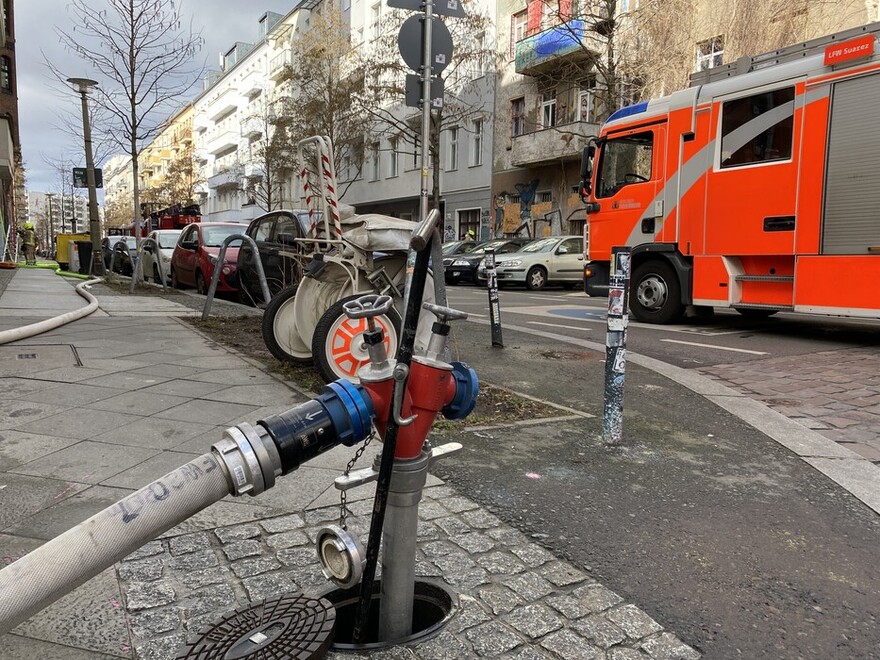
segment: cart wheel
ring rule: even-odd
[[[267,347],[274,357],[281,361],[296,364],[311,364],[311,352],[300,340],[295,326],[294,305],[298,287],[294,284],[275,295],[264,310],[261,327],[262,336]]]
[[[369,355],[362,335],[368,328],[367,319],[349,319],[342,308],[345,303],[359,296],[350,296],[334,303],[320,319],[315,328],[312,341],[312,352],[315,366],[322,378],[327,382],[343,378],[357,383],[357,370],[369,361]],[[393,357],[397,352],[401,322],[400,314],[393,307],[388,313],[375,317],[375,321],[384,331],[384,342],[387,355]]]

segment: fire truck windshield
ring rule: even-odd
[[[613,196],[624,186],[651,180],[652,170],[653,132],[645,132],[617,138],[608,139],[602,147],[597,178],[596,197],[600,198]]]

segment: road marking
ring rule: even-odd
[[[737,352],[758,355],[767,355],[770,353],[758,351],[713,345],[691,342],[669,339],[660,339],[661,342],[673,343],[698,347],[708,348],[726,351]]]
[[[558,324],[548,323],[533,321],[526,322],[531,325],[535,325],[552,327],[569,329],[583,331],[590,331],[590,328],[586,327],[582,327],[562,325]]]

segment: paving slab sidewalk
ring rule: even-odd
[[[110,303],[86,319],[7,346],[15,353],[0,376],[0,524],[0,563],[4,565],[210,447],[227,426],[307,401],[307,395],[172,318],[166,302],[140,296]],[[339,447],[280,481],[276,489],[254,499],[225,498],[132,554],[0,639],[4,658],[170,658],[186,637],[218,614],[277,593],[299,590],[314,594],[329,588],[320,572],[313,544],[318,528],[339,518],[338,496],[332,485],[352,454]],[[488,657],[627,660],[698,658],[699,654],[661,626],[646,612],[602,585],[583,570],[551,554],[462,494],[432,477],[420,513],[418,575],[443,582],[457,595],[454,616],[438,637],[406,650],[405,657],[432,658]],[[17,270],[0,298],[0,330],[81,304],[71,285],[47,271]],[[350,529],[365,532],[372,493],[366,487],[350,495]],[[23,311],[19,292],[32,291],[58,303]],[[403,649],[372,652],[373,657],[398,657]],[[162,305],[158,315],[146,314],[151,305]],[[362,459],[370,462],[375,446]]]

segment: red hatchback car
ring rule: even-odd
[[[170,277],[175,288],[195,287],[200,294],[207,293],[224,239],[235,234],[245,234],[248,225],[228,223],[205,223],[192,223],[182,231],[172,254]],[[238,288],[237,273],[237,264],[240,241],[234,241],[227,247],[217,288],[217,292],[236,292]]]

